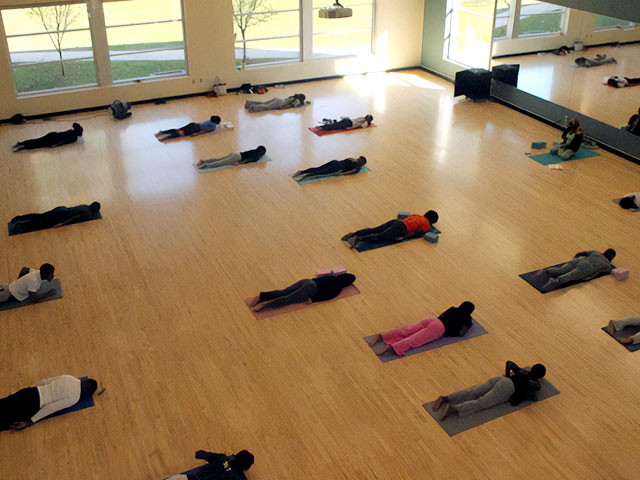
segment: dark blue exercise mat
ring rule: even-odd
[[[354,248],[359,252],[362,252],[379,248],[399,243],[403,243],[409,241],[419,239],[426,241],[423,237],[417,237],[407,240],[403,240],[399,242],[392,242],[370,243],[365,243],[364,246]],[[442,232],[433,225],[428,232],[434,233],[439,235]]]
[[[619,205],[620,201],[623,198],[621,197],[622,198],[613,199],[613,201],[614,203]],[[640,208],[636,208],[638,209],[625,209],[631,212],[640,212]]]
[[[191,475],[195,476],[198,472],[198,470],[203,466],[207,464],[205,463],[188,471],[182,472],[182,475],[187,475],[187,476]],[[244,472],[237,472],[237,478],[240,480],[247,480],[247,478]]]
[[[17,235],[26,233],[30,233],[35,231],[44,230],[51,228],[62,228],[60,227],[37,228],[26,231],[15,232],[15,224],[8,222],[8,232],[9,236]],[[103,219],[99,211],[95,219],[85,220],[74,221],[62,226],[72,225],[78,223],[82,223],[99,219]]]
[[[551,277],[545,272],[537,276],[538,269],[534,271],[519,275],[524,280],[541,293],[545,294],[548,293],[578,284],[588,282],[594,279],[611,274],[604,272],[587,280],[583,280],[570,282],[560,286],[557,285],[553,288],[549,290],[543,290],[542,288],[548,281]],[[555,265],[551,267],[544,267],[549,268],[560,266],[567,262],[563,262],[563,263]],[[612,269],[616,267],[612,265]]]
[[[34,301],[27,299],[23,301],[12,300],[0,302],[0,311],[12,309],[26,306],[45,302],[63,297],[63,293],[60,279],[54,278],[51,282],[43,281],[40,288],[37,293],[41,294],[49,291],[52,287],[56,289],[56,294],[43,300],[38,301]]]
[[[528,155],[531,159],[545,166],[553,164],[557,164],[569,161],[599,156],[599,154],[593,150],[581,147],[575,155],[567,160],[564,160],[559,156],[548,153],[537,154],[533,155]]]
[[[243,167],[248,167],[252,165],[258,164],[265,163],[272,160],[269,156],[265,154],[258,161],[245,164],[235,165],[214,166],[203,168],[198,168],[196,164],[193,164],[193,166],[198,173],[206,173],[211,171],[220,170],[228,168]]]
[[[294,177],[292,177],[298,184],[303,185],[309,183],[319,182],[328,178],[343,177],[348,177],[371,171],[367,166],[363,166],[357,174],[351,175],[341,175],[335,174],[315,176],[311,178],[307,178],[299,180]]]
[[[507,402],[486,410],[481,411],[464,417],[459,417],[454,413],[450,415],[442,421],[438,418],[443,414],[444,405],[435,413],[432,408],[435,401],[423,404],[423,407],[445,431],[450,436],[454,436],[465,431],[498,418],[509,414],[533,404],[554,396],[560,393],[551,383],[544,379],[540,379],[541,389],[538,393],[537,400],[527,400],[516,406],[514,406]]]
[[[607,327],[602,327],[602,330],[617,341],[618,341],[618,338],[623,338],[635,335],[640,332],[640,328],[638,327],[629,326],[617,331],[613,335],[608,332]],[[627,349],[628,351],[633,352],[640,350],[640,344],[625,344],[618,342],[621,345]]]
[[[483,335],[488,333],[481,324],[472,318],[472,325],[466,335],[459,337],[442,337],[439,339],[416,348],[408,350],[404,356],[397,355],[391,347],[382,355],[375,355],[384,363],[426,351],[439,348],[448,345],[460,342]],[[367,341],[375,335],[370,335],[363,338]],[[369,348],[373,350],[373,346]]]

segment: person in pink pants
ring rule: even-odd
[[[377,355],[382,355],[392,347],[397,355],[403,356],[411,349],[416,348],[445,336],[461,336],[467,333],[471,325],[471,314],[475,308],[472,302],[465,301],[458,307],[451,307],[437,318],[429,318],[409,326],[391,330],[374,336],[368,343]],[[380,346],[376,345],[381,342]]]

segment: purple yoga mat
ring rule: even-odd
[[[472,325],[466,335],[461,337],[443,337],[433,342],[428,343],[422,346],[409,350],[404,356],[400,356],[395,353],[391,347],[388,351],[378,357],[383,363],[419,353],[429,350],[438,348],[463,341],[486,334],[488,333],[481,324],[480,324],[472,317]],[[365,337],[364,338],[366,342],[375,335],[370,335]]]

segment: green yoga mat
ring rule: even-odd
[[[553,164],[557,164],[569,161],[599,156],[599,154],[593,150],[581,147],[578,151],[574,156],[567,160],[562,160],[559,156],[548,153],[539,154],[533,155],[529,155],[529,158],[545,166]]]

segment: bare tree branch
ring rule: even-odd
[[[72,23],[76,20],[79,15],[78,11],[73,9],[73,5],[57,5],[57,6],[29,8],[28,15],[40,21],[59,56],[61,67],[62,75],[65,76],[65,72],[62,51],[62,44],[65,33]]]

